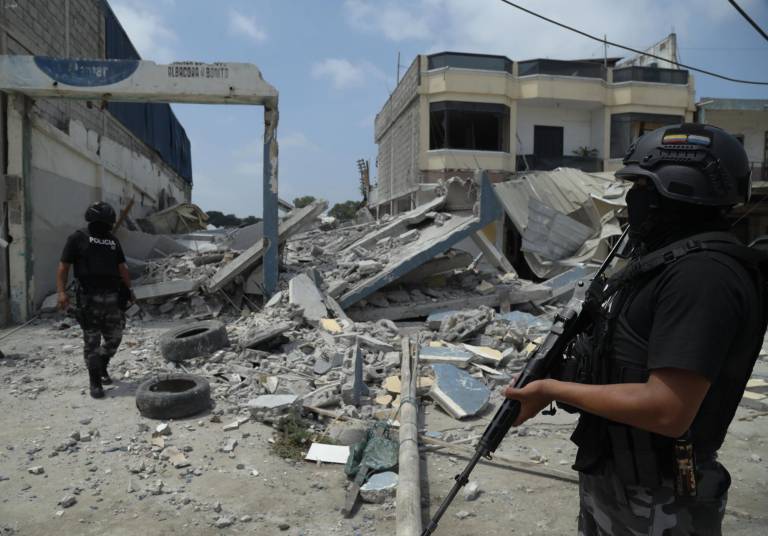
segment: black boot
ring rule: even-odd
[[[109,375],[107,368],[109,364],[110,358],[102,358],[102,365],[100,371],[101,384],[106,385],[110,385],[114,382]]]
[[[104,398],[104,391],[102,386],[102,382],[100,377],[100,373],[99,369],[88,369],[90,384],[90,396],[93,398]]]

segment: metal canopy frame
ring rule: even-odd
[[[143,60],[65,59],[40,56],[0,55],[0,91],[17,93],[32,97],[127,102],[222,104],[240,104],[264,106],[263,185],[263,237],[265,249],[263,260],[263,287],[266,298],[277,290],[278,274],[278,148],[277,140],[278,108],[278,91],[266,82],[255,65],[243,63],[221,63],[179,62],[164,64]]]

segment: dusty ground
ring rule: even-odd
[[[155,426],[156,422],[139,417],[132,394],[140,378],[122,379],[109,391],[104,401],[89,398],[78,329],[54,330],[52,321],[41,322],[0,341],[5,358],[0,361],[0,535],[97,534],[257,534],[261,535],[394,534],[395,505],[363,505],[353,520],[344,520],[339,511],[343,503],[346,481],[341,467],[283,460],[270,452],[271,427],[251,422],[232,432],[222,432],[222,423],[211,422],[211,414],[171,423],[172,433],[165,443],[186,450],[191,466],[183,469],[172,469],[149,445],[150,434],[141,425]],[[578,504],[576,485],[512,471],[500,465],[480,465],[473,475],[483,493],[471,503],[459,496],[441,523],[437,534],[448,536],[502,533],[529,534],[574,534]],[[736,535],[760,535],[768,533],[768,472],[767,417],[754,417],[753,410],[740,409],[721,455],[734,478],[724,532]],[[546,459],[546,466],[568,472],[575,448],[567,441],[574,420],[561,412],[553,417],[540,417],[522,432],[507,437],[499,454],[519,460]],[[463,468],[466,459],[453,453],[434,451],[424,454],[425,500],[433,511],[450,488],[453,476]],[[457,422],[432,405],[427,405],[424,417],[425,429],[463,436],[481,433],[489,416],[469,422]],[[174,324],[131,327],[115,361],[142,359],[162,363],[157,355],[137,353],[132,344],[150,339]],[[89,431],[99,434],[66,450],[56,451],[75,431],[84,436]],[[229,436],[240,442],[231,456],[218,450]],[[73,495],[78,502],[67,509],[57,504],[65,495]],[[217,529],[213,524],[223,516],[234,518],[231,526]],[[34,475],[27,470],[42,465],[44,474]],[[143,462],[145,468],[137,473],[130,471]]]

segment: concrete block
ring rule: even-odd
[[[373,474],[364,485],[360,487],[360,494],[361,498],[364,502],[381,504],[394,498],[398,484],[398,474],[390,471]]]
[[[486,405],[490,397],[490,390],[480,381],[454,366],[447,364],[436,364],[431,366],[435,374],[435,381],[430,390],[430,397],[452,416],[458,419],[476,416]]]
[[[341,382],[334,382],[334,383],[323,386],[307,394],[302,397],[302,403],[304,406],[315,407],[325,407],[334,405],[338,405],[341,401]]]
[[[249,401],[246,406],[254,419],[263,422],[274,422],[294,408],[299,398],[297,395],[289,394],[284,394],[280,395],[274,394],[262,395]]]

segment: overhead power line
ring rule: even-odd
[[[729,0],[729,2],[742,16],[757,32],[761,34],[764,39],[768,40],[768,35],[737,3],[735,0]]]
[[[560,27],[576,33],[598,42],[603,43],[638,54],[669,62],[669,59],[603,39],[549,18],[525,8],[508,0],[501,0],[503,3]],[[768,85],[768,82],[737,79],[706,70],[676,62],[672,62],[679,66],[692,71],[697,72],[732,82],[755,85]]]

